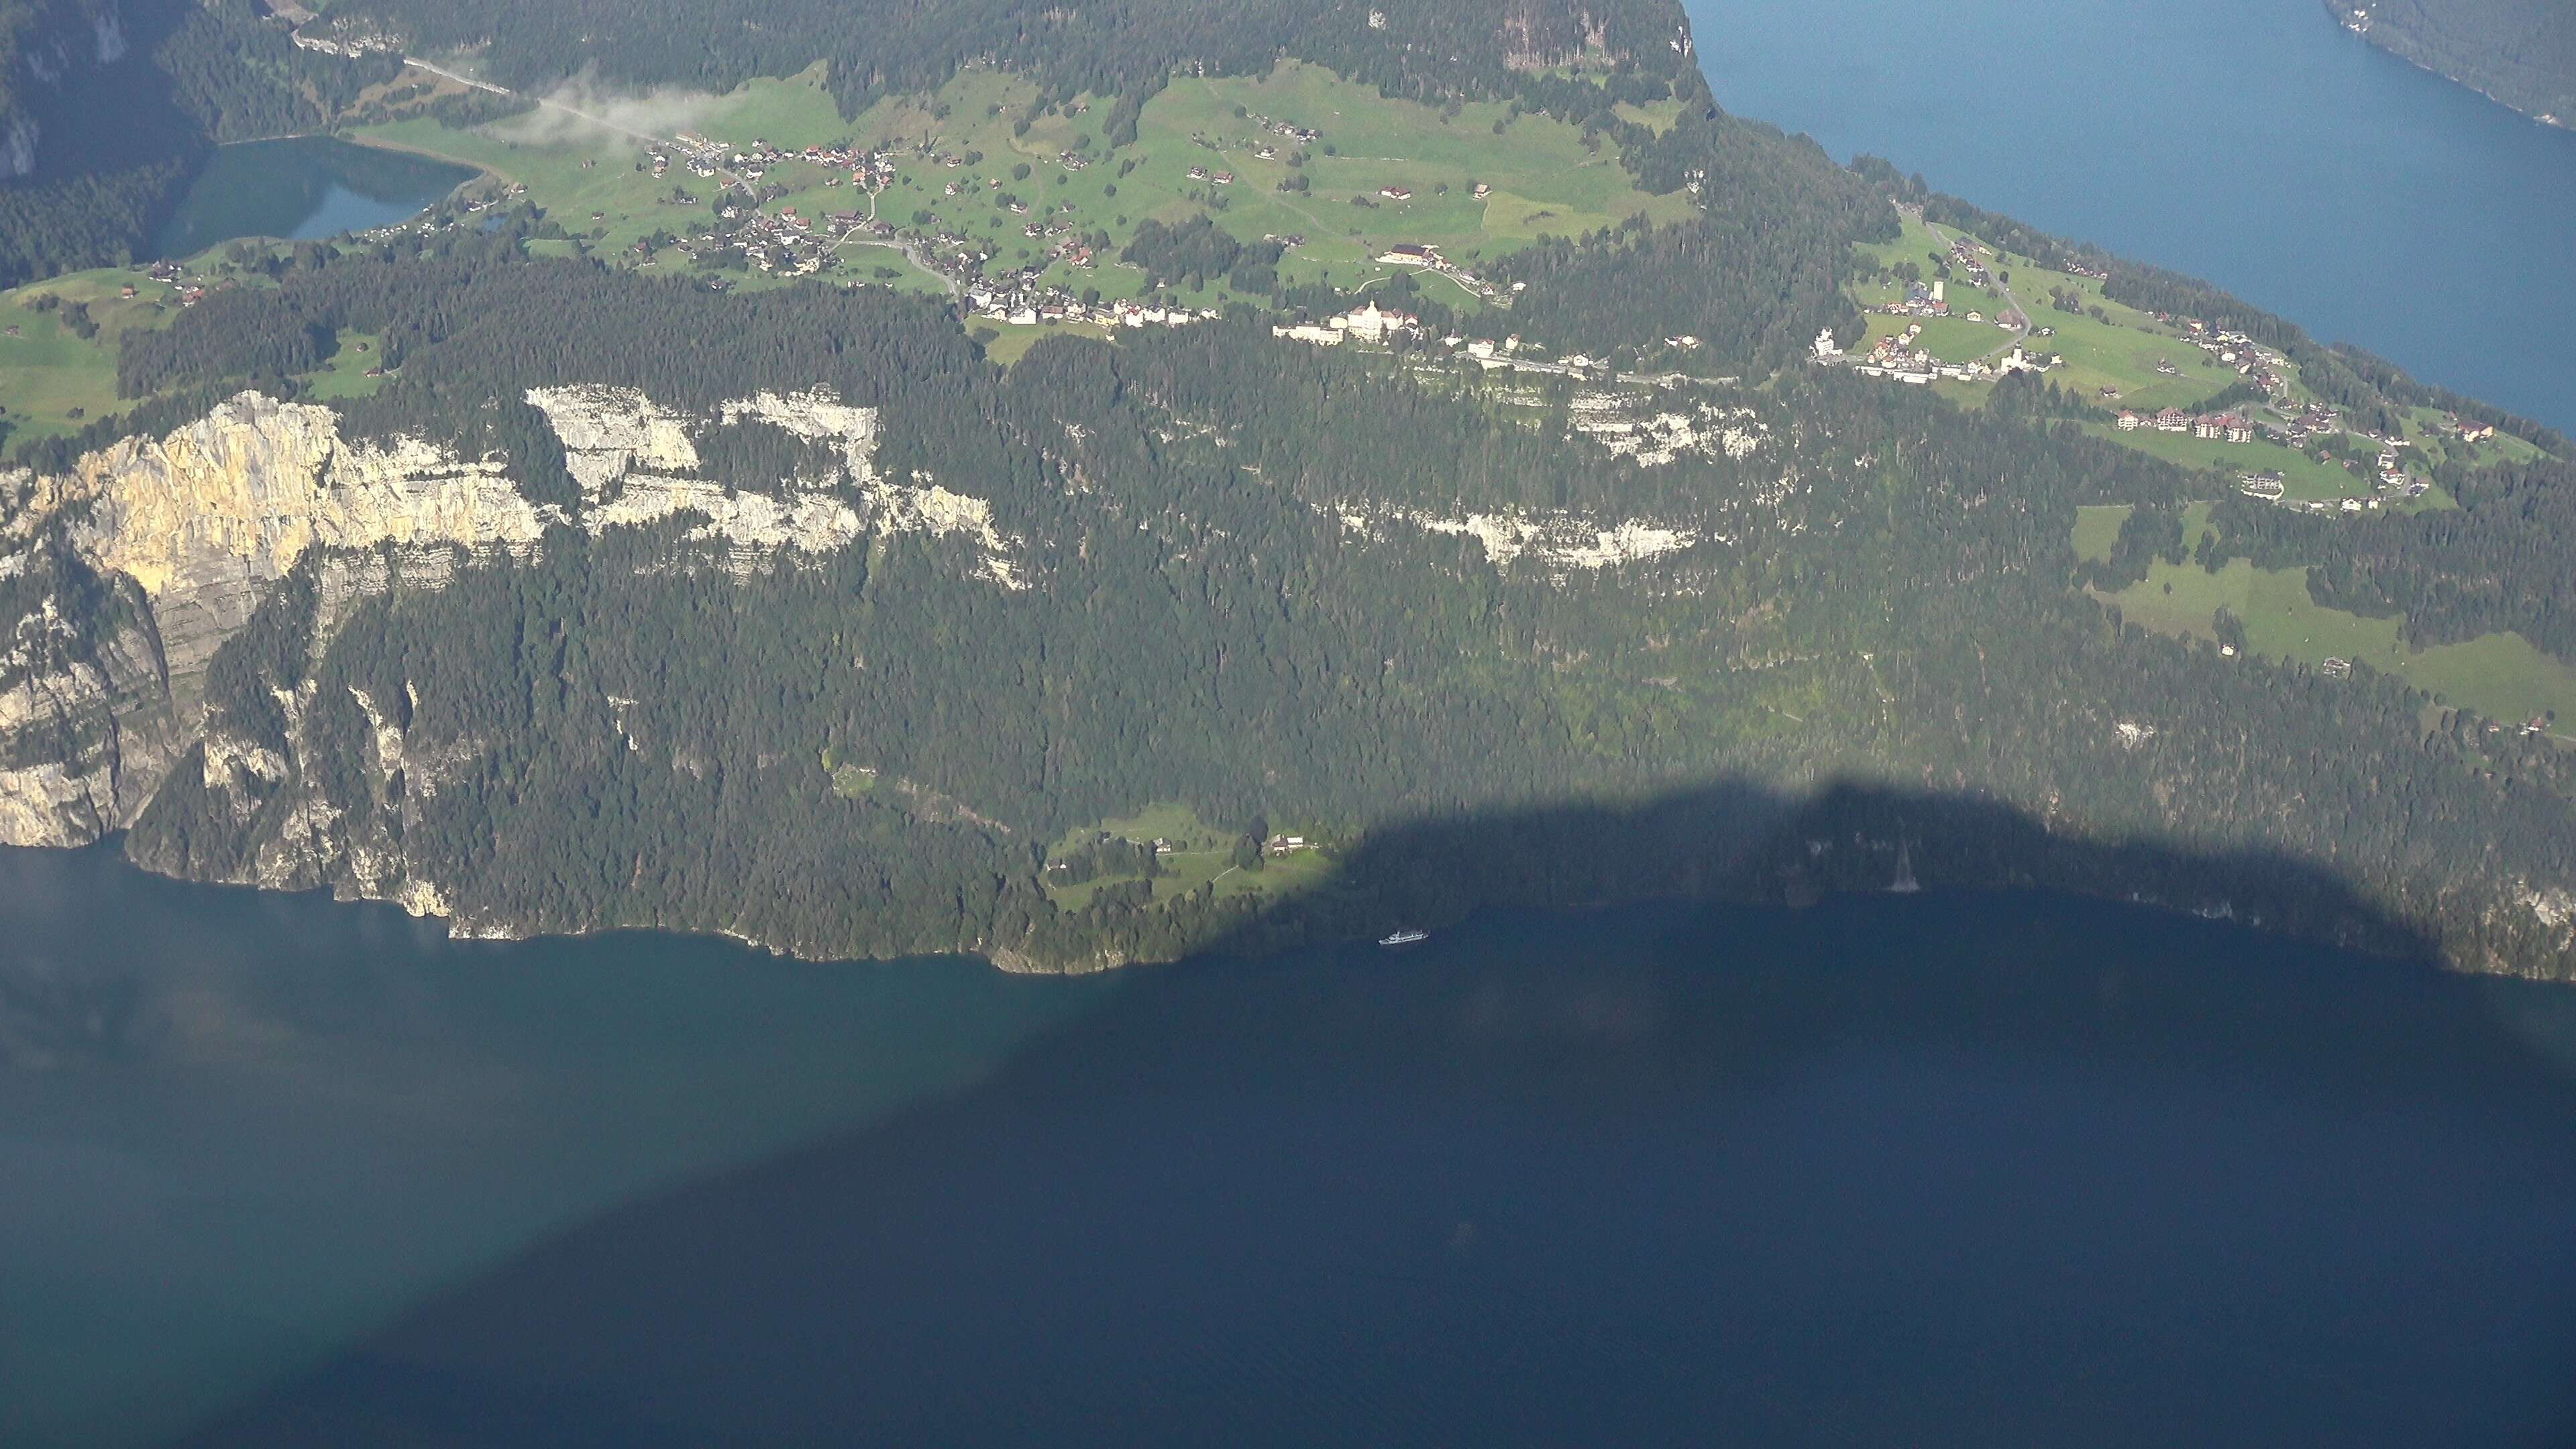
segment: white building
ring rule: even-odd
[[[1417,324],[1417,319],[1409,314],[1383,310],[1372,300],[1365,307],[1331,318],[1329,326],[1366,341],[1380,342],[1397,333],[1412,330]]]

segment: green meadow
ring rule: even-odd
[[[304,378],[310,396],[317,401],[330,402],[371,395],[382,386],[384,379],[365,375],[380,364],[379,339],[376,335],[344,330],[337,334],[335,352],[325,366]]]
[[[2239,557],[2213,573],[2193,563],[2154,562],[2145,580],[2101,599],[2118,607],[2126,621],[2169,635],[2215,641],[2217,612],[2223,607],[2242,623],[2248,648],[2258,656],[2315,665],[2332,656],[2366,664],[2450,705],[2514,723],[2551,713],[2561,722],[2576,720],[2576,670],[2509,631],[2416,651],[2403,638],[2403,617],[2371,618],[2317,604],[2310,593],[2306,568],[2262,569]],[[2126,507],[2079,508],[2074,540],[2079,557],[2107,559]],[[2207,528],[2207,505],[2197,505],[2186,513],[2186,544],[2196,546]]]
[[[1175,849],[1160,859],[1153,889],[1156,902],[1167,902],[1207,886],[1216,898],[1257,893],[1285,896],[1302,892],[1329,881],[1335,868],[1331,857],[1318,849],[1263,859],[1258,867],[1244,868],[1232,864],[1236,836],[1207,825],[1188,804],[1168,801],[1152,803],[1134,815],[1069,830],[1048,853],[1052,859],[1077,851],[1103,833],[1132,842],[1168,841]],[[1046,885],[1047,894],[1061,909],[1081,911],[1099,888],[1140,877],[1103,876],[1077,885]]]
[[[65,434],[118,407],[115,357],[118,337],[127,329],[160,327],[179,310],[174,287],[153,281],[139,269],[101,269],[56,277],[0,295],[0,396],[13,437],[33,437]],[[61,309],[41,310],[30,304],[49,296],[65,304],[85,304],[99,331],[86,341],[74,333]],[[127,285],[136,288],[136,297],[121,295]]]
[[[1112,151],[1105,142],[1107,103],[1044,108],[1029,81],[995,72],[969,70],[933,94],[887,98],[854,119],[842,119],[816,73],[751,83],[672,122],[740,147],[761,139],[786,149],[845,141],[897,153],[897,182],[874,199],[830,169],[789,160],[762,178],[787,190],[772,206],[811,217],[846,208],[967,238],[998,267],[1044,266],[1048,282],[1114,299],[1140,293],[1145,278],[1113,257],[1146,218],[1175,224],[1205,214],[1246,244],[1274,236],[1302,238],[1281,266],[1288,279],[1356,286],[1393,272],[1373,259],[1397,242],[1435,245],[1470,268],[1546,237],[1574,237],[1641,213],[1666,222],[1692,213],[1692,202],[1637,191],[1609,145],[1587,150],[1580,129],[1497,105],[1467,105],[1455,112],[1387,98],[1315,66],[1288,62],[1262,77],[1178,78],[1142,110],[1135,144]],[[466,131],[415,118],[367,128],[359,138],[453,158],[527,185],[531,198],[594,254],[616,256],[659,230],[683,235],[705,226],[718,184],[677,167],[658,181],[642,168],[644,144],[599,128],[507,121]],[[877,281],[877,267],[913,274],[912,285],[938,286],[889,249],[844,248],[843,271]],[[1113,243],[1088,269],[1048,259],[1063,236],[1102,233]],[[1264,120],[1321,131],[1307,146],[1264,128]],[[1228,296],[1214,279],[1186,302],[1216,306]],[[1671,125],[1670,106],[1639,114],[1640,123]],[[1027,237],[1030,225],[1059,227],[1057,236]],[[1306,189],[1281,190],[1295,176]]]
[[[2107,562],[2111,557],[2120,529],[2133,510],[2132,505],[2086,505],[2078,507],[2072,542],[2079,561]]]
[[[2123,433],[2106,423],[2087,425],[2095,434],[2188,468],[2220,469],[2232,479],[2245,474],[2278,471],[2284,475],[2285,496],[2294,499],[2330,500],[2371,495],[2373,485],[2344,468],[2280,444],[2263,441],[2236,443],[2146,429]]]

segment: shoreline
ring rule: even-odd
[[[2324,0],[2324,8],[2340,29],[2350,32],[2375,50],[2479,96],[2521,118],[2551,130],[2576,133],[2576,121],[2548,112],[2533,110],[2502,97],[2484,85],[2429,62],[2379,38],[2381,27],[2374,23],[2354,25],[2353,14],[2368,12],[2351,4],[2351,0]]]
[[[2389,949],[2370,932],[2389,923],[2347,919],[2335,924],[2277,925],[2263,912],[2228,901],[2177,902],[2145,890],[2046,882],[2021,871],[2006,881],[1956,880],[1924,886],[1907,876],[1886,884],[1859,885],[1803,880],[1783,889],[1642,890],[1599,899],[1512,903],[1474,902],[1460,913],[1425,911],[1418,916],[1436,936],[1498,909],[1526,908],[1559,915],[1649,907],[1773,910],[1800,916],[1840,900],[1890,896],[1930,899],[2008,895],[2049,896],[2151,910],[2160,916],[2226,926],[2265,940],[2331,949],[2379,960],[2416,962],[2446,975],[2576,986],[2576,977],[2549,972],[2546,963],[2467,959],[2434,943],[2432,954]],[[1171,958],[1130,956],[1113,950],[1065,962],[1043,959],[998,943],[888,955],[843,955],[779,944],[730,927],[645,924],[554,930],[428,908],[445,904],[436,892],[408,879],[395,891],[373,895],[351,890],[345,881],[299,889],[172,875],[136,861],[125,851],[122,831],[81,846],[0,846],[9,850],[96,850],[112,853],[121,866],[170,883],[284,896],[328,894],[337,906],[391,908],[420,923],[434,923],[449,943],[509,946],[598,938],[631,933],[719,940],[779,960],[814,966],[867,966],[933,955],[971,959],[1008,976],[1081,977],[1138,966],[1169,966],[1213,956],[1267,957],[1303,950],[1352,948],[1375,940],[1375,928],[1290,930],[1245,948],[1226,937],[1197,943]]]

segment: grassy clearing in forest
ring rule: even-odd
[[[2121,528],[2133,510],[2132,505],[2084,505],[2077,508],[2077,519],[2071,538],[2079,561],[2106,562],[2110,559]]]
[[[2240,558],[2214,573],[2192,564],[2154,563],[2146,580],[2107,598],[2129,621],[2164,634],[2212,640],[2216,611],[2224,607],[2243,623],[2248,647],[2255,655],[2315,665],[2332,656],[2364,663],[2437,697],[2441,702],[2514,723],[2553,712],[2560,721],[2576,719],[2576,671],[2509,631],[2415,652],[2404,643],[2401,617],[2371,618],[2317,605],[2310,594],[2304,568],[2266,571]]]
[[[344,330],[337,335],[335,353],[322,369],[306,376],[306,385],[313,400],[327,402],[371,395],[383,385],[385,378],[366,376],[382,362],[379,352],[380,338],[375,335]]]
[[[1152,803],[1134,815],[1072,829],[1048,851],[1050,859],[1059,859],[1081,850],[1102,835],[1142,844],[1164,839],[1175,848],[1160,858],[1152,896],[1157,903],[1172,901],[1208,885],[1217,898],[1256,893],[1285,896],[1308,890],[1329,880],[1336,868],[1330,856],[1316,849],[1261,860],[1256,866],[1242,867],[1233,864],[1237,835],[1208,825],[1186,803],[1165,801]],[[1063,910],[1078,911],[1086,907],[1097,889],[1142,878],[1130,874],[1098,877],[1077,885],[1046,884],[1047,895]]]
[[[161,327],[180,310],[174,287],[151,280],[141,269],[113,268],[72,273],[23,286],[0,296],[0,402],[13,438],[42,437],[73,432],[120,406],[116,388],[117,339],[126,329]],[[64,308],[84,304],[98,332],[87,340],[77,335]],[[48,310],[34,304],[48,296],[59,304]],[[137,291],[132,299],[121,295],[129,285]]]

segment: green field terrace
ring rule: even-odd
[[[2576,668],[2536,648],[2519,633],[2501,632],[2418,650],[2407,644],[2402,617],[2369,617],[2315,603],[2304,568],[2264,569],[2237,557],[2214,571],[2188,559],[2181,564],[2155,559],[2145,580],[2097,597],[2120,610],[2124,621],[2167,635],[2219,644],[2221,610],[2241,625],[2246,651],[2257,657],[2323,667],[2332,659],[2366,665],[2423,691],[2443,706],[2469,709],[2486,718],[2516,726],[2534,719],[2552,719],[2552,738],[2576,746],[2568,721],[2576,721]],[[2106,561],[2131,510],[2125,505],[2080,508],[2072,540],[2080,560]],[[2185,510],[2185,550],[2197,550],[2211,529],[2206,503]]]
[[[1286,63],[1263,77],[1178,78],[1141,110],[1133,145],[1108,147],[1106,102],[1047,107],[1027,79],[989,71],[967,72],[932,95],[890,98],[845,121],[815,73],[762,81],[693,107],[674,125],[742,150],[759,141],[785,151],[841,144],[892,155],[895,183],[873,196],[840,170],[789,158],[760,177],[769,215],[858,212],[912,231],[957,238],[990,255],[987,272],[1042,267],[1042,283],[1115,301],[1142,293],[1146,279],[1115,256],[1146,219],[1177,223],[1206,213],[1239,242],[1298,237],[1279,269],[1285,281],[1355,287],[1392,272],[1375,258],[1397,243],[1435,246],[1465,269],[1548,236],[1574,237],[1641,213],[1666,222],[1692,213],[1691,201],[1637,191],[1609,144],[1588,148],[1579,128],[1489,103],[1441,109],[1387,98],[1311,65]],[[729,177],[693,176],[684,165],[653,177],[642,140],[594,127],[518,118],[466,129],[421,118],[365,127],[355,138],[437,154],[525,183],[531,199],[572,236],[540,248],[618,257],[649,237],[695,235],[716,223]],[[840,272],[858,279],[947,290],[898,249],[858,237],[841,247]],[[1195,308],[1230,300],[1220,280],[1175,300]],[[1105,233],[1086,267],[1051,254]],[[1638,111],[1639,124],[1669,125],[1672,116]]]

